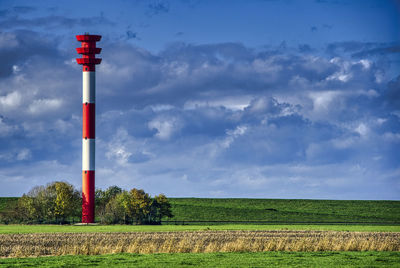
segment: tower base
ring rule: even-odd
[[[94,223],[95,217],[95,171],[83,171],[82,174],[82,223]]]

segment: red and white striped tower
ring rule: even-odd
[[[100,64],[101,59],[94,57],[101,52],[101,48],[96,48],[96,42],[100,41],[101,37],[100,35],[93,35],[85,34],[76,36],[77,40],[81,43],[81,47],[76,49],[78,54],[82,54],[82,58],[77,58],[77,63],[83,66],[83,128],[82,151],[82,223],[93,223],[94,221],[95,199],[94,201],[95,193],[95,65]]]

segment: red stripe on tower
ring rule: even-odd
[[[81,47],[76,49],[78,54],[82,54],[82,58],[77,58],[77,63],[83,66],[83,119],[82,142],[82,223],[93,223],[94,219],[95,199],[94,201],[95,189],[95,65],[100,64],[101,59],[94,57],[101,52],[101,48],[96,48],[96,42],[100,41],[101,37],[100,35],[93,35],[85,34],[85,35],[76,35],[77,40],[81,43]]]
[[[95,139],[95,103],[84,103],[83,106],[83,138],[90,139]]]

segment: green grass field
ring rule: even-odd
[[[153,232],[219,230],[319,230],[371,232],[400,232],[400,201],[350,201],[328,200],[290,200],[268,199],[218,199],[196,198],[170,198],[175,217],[171,219],[169,223],[158,226],[110,225],[92,225],[86,226],[64,225],[0,225],[0,234],[31,233],[65,233],[88,232]],[[83,256],[59,256],[28,258],[12,258],[0,259],[0,267],[24,267],[28,266],[47,267],[104,266],[137,267],[264,267],[268,266],[325,267],[352,267],[356,266],[381,267],[400,267],[400,252],[263,252],[247,253],[233,252],[231,253],[191,253],[157,254],[122,254]],[[14,198],[0,198],[0,212],[9,210],[18,199]]]
[[[175,217],[170,220],[175,221],[265,221],[284,223],[313,223],[317,222],[322,223],[371,223],[400,224],[400,201],[366,201],[358,200],[354,201],[340,200],[309,200],[287,199],[223,199],[201,198],[170,198],[170,200]]]
[[[186,253],[164,254],[120,254],[106,255],[84,256],[61,256],[29,258],[16,258],[0,259],[0,267],[85,267],[89,266],[106,267],[215,267],[272,267],[276,266],[285,267],[400,267],[400,252],[270,252],[248,253],[239,253]]]
[[[0,225],[0,234],[23,233],[51,233],[55,232],[60,233],[91,232],[159,232],[180,231],[225,230],[291,230],[308,230],[331,231],[347,231],[370,232],[400,232],[400,226],[398,225],[393,226],[385,225],[301,225],[297,224],[289,225],[260,225],[238,224],[228,224],[224,225],[144,225],[139,226],[131,225],[93,225],[85,226],[63,225]]]

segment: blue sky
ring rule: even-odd
[[[400,5],[398,1],[343,1],[339,0],[301,1],[197,1],[193,0],[121,1],[70,1],[13,1],[1,0],[0,5],[0,165],[0,196],[18,196],[36,185],[42,185],[55,180],[65,180],[81,188],[81,68],[75,63],[77,42],[74,35],[86,32],[104,35],[101,42],[103,63],[97,68],[96,186],[102,188],[115,185],[128,189],[136,187],[153,194],[164,193],[168,196],[278,198],[357,199],[400,199],[400,29]]]

